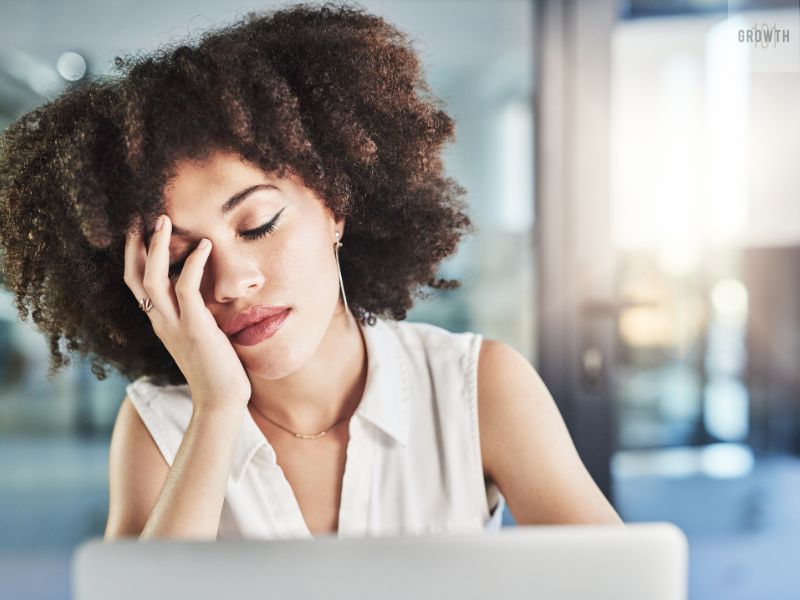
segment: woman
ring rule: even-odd
[[[109,364],[131,379],[114,428],[110,453],[110,503],[106,539],[125,536],[186,538],[350,536],[474,531],[498,525],[505,500],[519,523],[619,523],[619,518],[584,469],[546,387],[525,359],[503,343],[403,320],[423,286],[448,290],[459,283],[435,278],[437,267],[471,228],[457,184],[443,174],[440,149],[453,136],[453,122],[428,93],[417,58],[404,36],[382,19],[348,7],[298,6],[269,14],[251,14],[234,25],[207,33],[198,42],[117,63],[121,75],[71,90],[16,122],[4,133],[1,181],[6,275],[23,319],[29,311],[38,327],[50,335],[53,371],[68,362],[59,345],[92,356],[93,371],[102,379]]]

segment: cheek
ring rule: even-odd
[[[332,277],[337,279],[333,243],[327,244],[326,229],[314,227],[306,227],[292,233],[284,238],[277,263],[282,275],[297,283],[305,289],[324,287],[320,285]]]

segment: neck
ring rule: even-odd
[[[344,416],[350,416],[355,410],[361,399],[366,381],[367,363],[365,344],[355,318],[343,310],[337,310],[315,354],[299,369],[287,377],[274,380],[251,378],[252,389],[251,402],[257,410],[292,431],[304,433],[316,433],[327,429]]]

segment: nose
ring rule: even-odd
[[[218,303],[224,303],[245,296],[258,290],[263,286],[265,278],[255,257],[245,255],[240,252],[233,252],[222,249],[212,248],[206,268],[210,268],[213,279],[213,292],[214,300]]]

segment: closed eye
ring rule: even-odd
[[[284,211],[286,207],[284,207],[268,222],[254,229],[238,233],[238,235],[248,240],[254,240],[262,238],[274,232],[276,228],[280,215]],[[168,276],[171,280],[179,274],[188,255],[169,266]]]
[[[268,222],[255,229],[240,233],[241,236],[247,239],[259,239],[273,232],[281,214],[286,207],[284,207]]]

